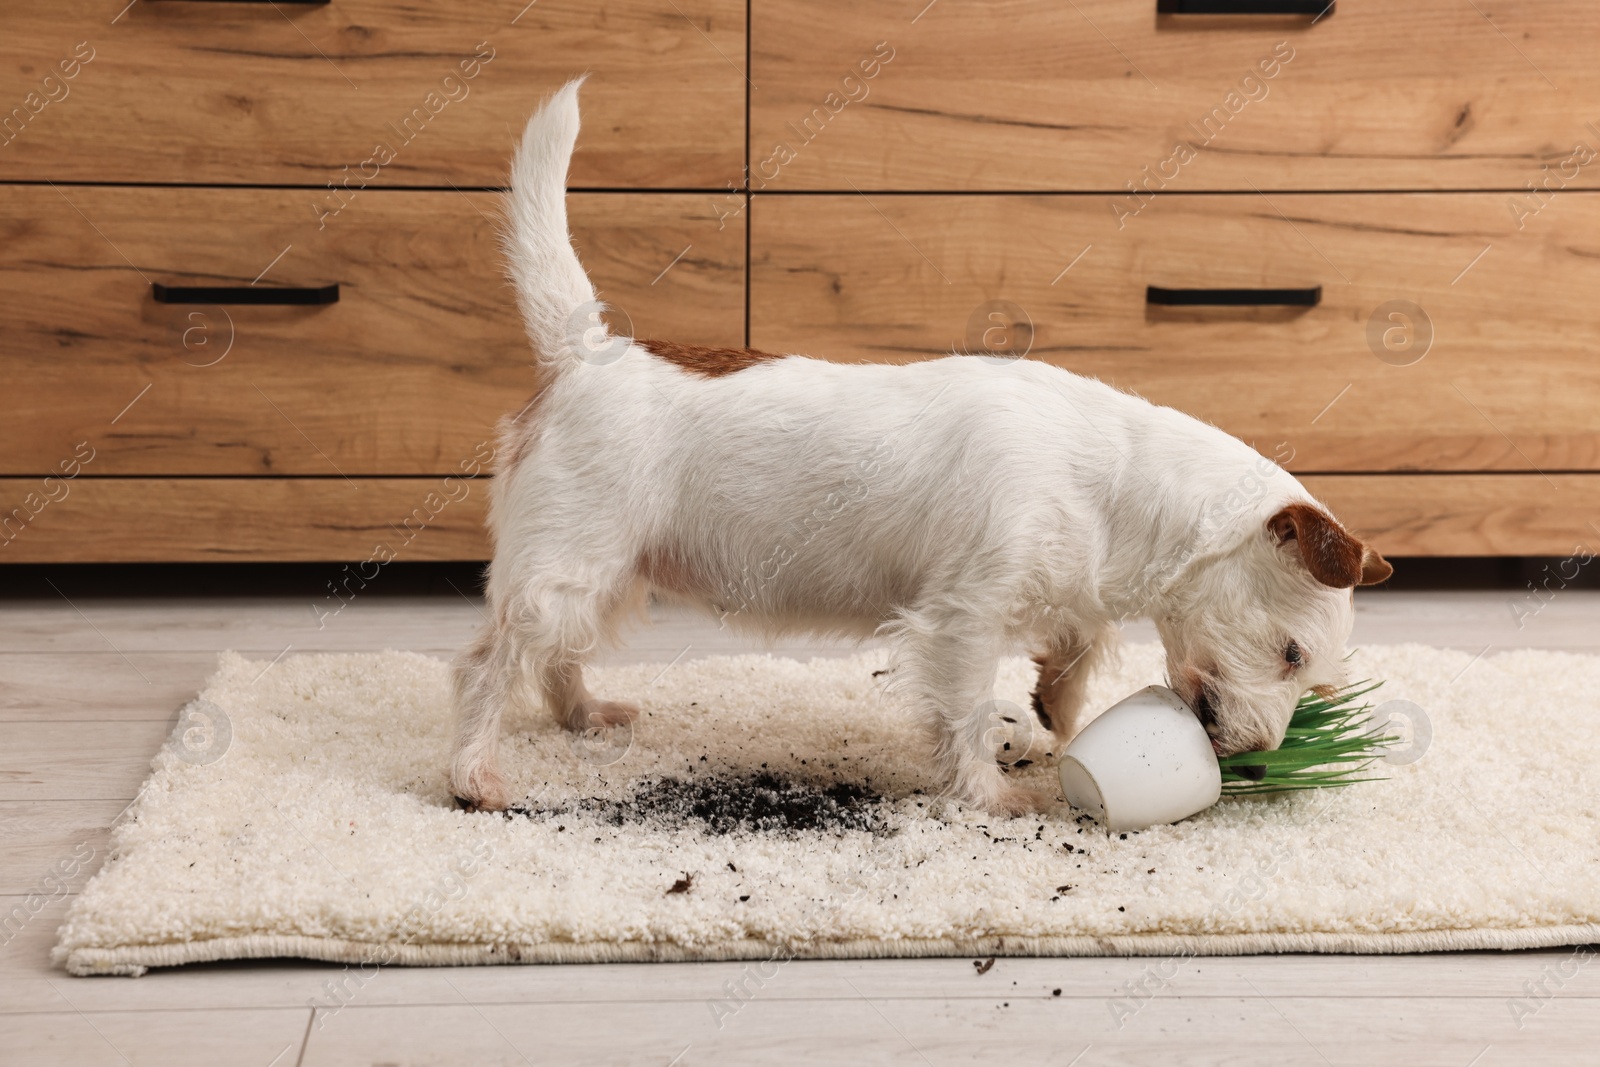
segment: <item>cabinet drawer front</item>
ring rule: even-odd
[[[1564,583],[1574,576],[1573,568],[1592,558],[1597,533],[1587,517],[1600,513],[1600,474],[1498,474],[1309,475],[1303,481],[1309,491],[1339,516],[1340,520],[1386,556],[1478,556],[1581,557],[1562,561],[1549,575]],[[1548,586],[1535,593],[1531,590],[1510,595],[1507,606],[1513,619],[1536,613],[1549,598]]]
[[[1600,461],[1600,308],[1600,194],[1572,192],[1554,200],[1519,232],[1502,194],[1257,194],[1160,197],[1119,231],[1099,195],[827,195],[756,198],[752,207],[751,340],[755,347],[852,360],[902,361],[959,352],[1046,360],[1117,385],[1220,426],[1298,471],[1487,470],[1592,470]],[[1316,294],[1316,306],[1169,306],[1149,302],[1148,286],[1184,291],[1234,289]]]
[[[0,380],[4,381],[0,439],[0,474],[48,474],[86,441],[96,454],[84,475],[267,474],[341,476],[450,473],[490,437],[497,418],[522,406],[536,387],[532,356],[504,270],[494,217],[500,197],[486,193],[367,191],[322,230],[304,220],[311,191],[0,186]],[[723,345],[744,342],[744,215],[718,218],[723,209],[703,194],[591,193],[571,196],[570,215],[577,246],[619,331]],[[297,306],[160,303],[151,297],[153,286],[339,287],[338,303]]]
[[[745,79],[729,57],[743,61],[745,6],[742,0],[493,0],[413,6],[392,0],[339,0],[335,3],[142,2],[121,12],[84,0],[17,0],[0,13],[0,129],[10,179],[139,182],[416,186],[504,184],[510,145],[541,97],[578,73],[590,72],[583,99],[585,127],[570,176],[578,187],[720,188],[742,183]]]
[[[1129,182],[1174,192],[1249,189],[1520,188],[1561,168],[1578,140],[1600,150],[1600,134],[1592,129],[1600,78],[1591,58],[1600,35],[1600,6],[1584,0],[1509,0],[1491,5],[1447,0],[1341,0],[1327,17],[1157,15],[1157,0],[1002,0],[979,4],[938,2],[908,16],[899,5],[863,5],[845,0],[755,0],[752,10],[751,161],[754,188],[928,190],[1124,190]],[[1559,184],[1597,186],[1600,168],[1569,165]]]
[[[351,581],[341,595],[352,595],[391,561],[485,560],[491,555],[485,525],[490,478],[469,472],[448,477],[327,479],[311,478],[80,478],[42,487],[37,479],[0,479],[0,562],[209,562],[349,560],[354,565],[337,579]],[[334,599],[322,610],[337,610],[342,601]]]

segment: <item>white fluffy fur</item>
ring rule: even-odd
[[[1044,363],[952,357],[900,366],[844,365],[792,355],[715,377],[690,372],[625,339],[595,360],[594,292],[569,241],[563,204],[566,167],[579,127],[576,81],[559,91],[530,122],[513,164],[508,257],[543,380],[540,395],[505,428],[490,517],[496,549],[487,584],[492,621],[456,664],[458,736],[451,777],[459,797],[492,809],[513,802],[495,758],[502,715],[509,704],[541,701],[569,728],[626,721],[635,709],[589,695],[581,667],[646,590],[699,604],[732,623],[760,630],[892,635],[897,639],[897,688],[929,729],[942,777],[963,800],[1005,813],[1028,809],[1037,799],[1004,779],[984,741],[998,658],[1021,645],[1043,651],[1051,726],[1065,738],[1079,725],[1083,680],[1118,618],[1155,618],[1167,649],[1169,681],[1195,705],[1205,695],[1219,752],[1246,752],[1280,744],[1295,701],[1310,686],[1338,682],[1352,618],[1350,594],[1313,579],[1296,545],[1273,533],[1270,520],[1290,503],[1316,504],[1294,478],[1235,438],[1190,417]],[[1284,661],[1291,639],[1305,654],[1299,667]],[[1352,540],[1327,517],[1324,533]]]

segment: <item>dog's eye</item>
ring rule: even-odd
[[[1286,663],[1292,666],[1299,666],[1303,660],[1302,650],[1296,641],[1291,640],[1286,647],[1284,651],[1284,659]]]

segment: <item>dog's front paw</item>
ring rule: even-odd
[[[1053,798],[1044,794],[1006,781],[997,774],[992,779],[988,778],[976,783],[968,782],[956,790],[956,795],[967,805],[998,817],[1009,818],[1044,811],[1053,805]]]
[[[984,809],[997,816],[1009,818],[1046,811],[1053,804],[1053,798],[1039,792],[1016,785],[1007,785],[985,799],[981,804]]]
[[[480,770],[452,783],[457,807],[470,812],[481,811],[502,811],[509,807],[512,801],[508,785],[500,774],[494,771]]]

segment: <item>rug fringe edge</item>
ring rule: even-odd
[[[1600,943],[1600,923],[1544,927],[1365,933],[1333,932],[1022,937],[1007,936],[961,939],[929,939],[809,941],[794,945],[750,939],[696,946],[639,942],[551,942],[529,945],[446,944],[386,944],[292,935],[254,935],[169,944],[70,949],[64,967],[72,975],[141,975],[151,968],[234,959],[297,958],[365,966],[433,966],[637,962],[690,962],[768,959],[826,959],[1019,956],[1057,957],[1186,956],[1299,953],[1348,954],[1399,954],[1446,951],[1498,950],[1507,951]]]

